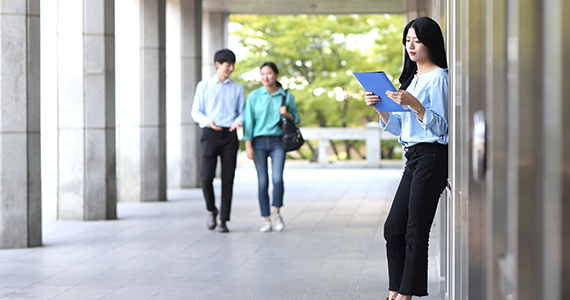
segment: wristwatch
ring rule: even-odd
[[[422,104],[421,108],[420,108],[417,110],[413,110],[415,114],[417,114],[423,110],[424,108],[424,107]]]

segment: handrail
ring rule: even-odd
[[[383,132],[380,127],[379,123],[375,122],[371,122],[366,124],[365,128],[338,128],[318,127],[314,128],[304,127],[300,128],[302,135],[305,140],[319,140],[318,153],[318,164],[323,165],[327,165],[329,162],[329,154],[330,140],[365,140],[366,148],[366,162],[367,167],[379,167],[381,158],[381,140],[392,140],[397,139],[397,137],[387,132]]]

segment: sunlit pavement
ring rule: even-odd
[[[225,234],[207,230],[205,206],[200,189],[169,190],[167,202],[135,203],[119,203],[118,208],[119,220],[86,222],[57,222],[45,219],[43,230],[44,247],[0,251],[0,298],[7,299],[278,299],[385,299],[387,295],[387,273],[383,224],[401,173],[401,169],[347,169],[285,168],[285,198],[282,213],[286,227],[283,232],[259,233],[262,222],[257,201],[257,181],[255,171],[251,166],[240,166],[236,172],[231,220],[228,224],[231,233]],[[430,296],[421,299],[439,299],[436,278],[431,275]],[[435,274],[436,266],[433,255],[430,259],[430,274]],[[216,195],[219,199],[220,181],[216,179]]]

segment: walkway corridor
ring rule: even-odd
[[[224,234],[206,229],[206,213],[200,190],[168,190],[168,202],[138,203],[119,203],[117,221],[67,222],[44,221],[44,247],[0,251],[0,298],[7,299],[223,299],[386,299],[387,271],[382,226],[401,173],[398,169],[285,169],[285,205],[281,211],[287,228],[282,232],[259,233],[262,223],[256,198],[257,190],[255,170],[251,167],[239,167],[236,174],[232,219],[228,226],[231,232]],[[430,283],[430,296],[421,299],[439,299],[436,281]],[[430,278],[435,276],[436,264],[430,256]],[[219,181],[216,180],[216,194],[219,198]]]

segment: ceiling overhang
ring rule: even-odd
[[[211,12],[221,12],[233,14],[370,14],[395,13],[400,14],[404,12],[404,1],[384,0],[203,0],[203,10]]]

